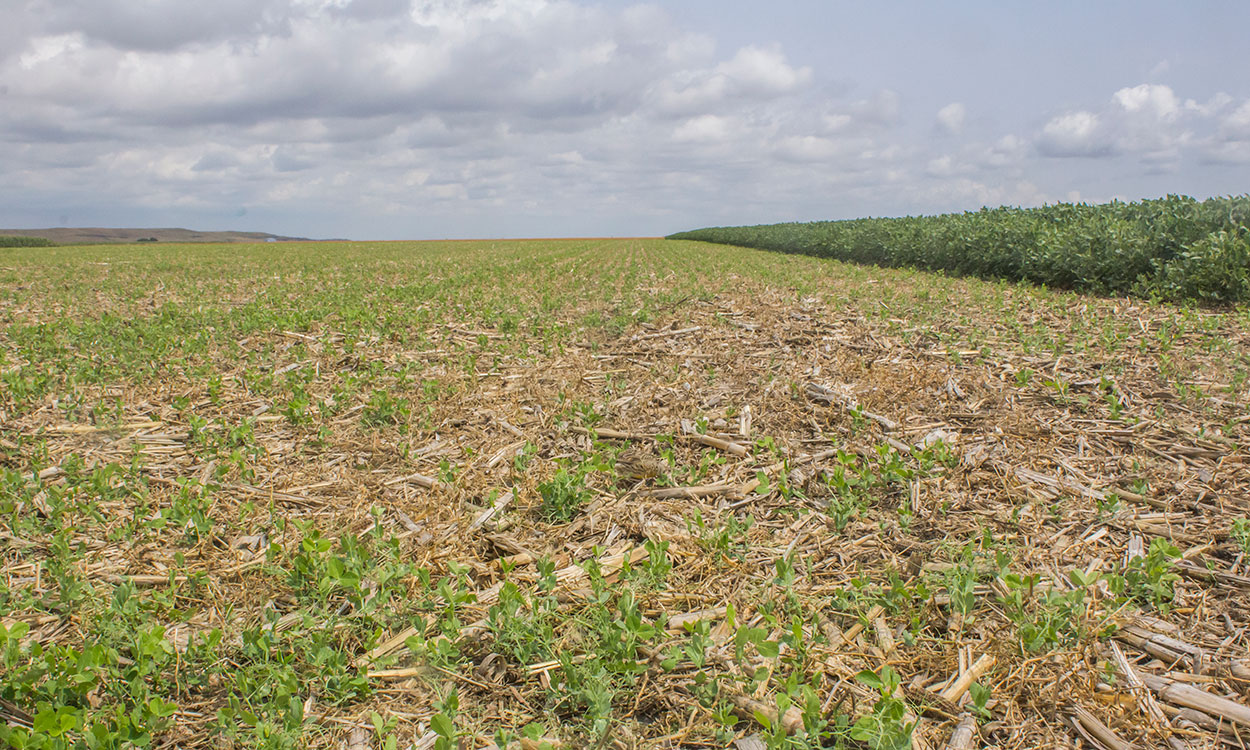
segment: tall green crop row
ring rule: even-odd
[[[1250,195],[1199,201],[1182,195],[1130,203],[1060,204],[1031,209],[998,208],[947,215],[709,228],[673,234],[670,239],[688,239],[833,258],[845,261],[1025,281],[1081,291],[1227,303],[1250,301]]]
[[[11,247],[49,247],[56,246],[56,243],[48,239],[40,237],[0,235],[0,248]]]

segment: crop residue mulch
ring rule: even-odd
[[[397,539],[405,561],[444,574],[454,566],[475,596],[456,611],[466,670],[442,673],[413,657],[404,643],[423,628],[395,626],[354,654],[375,688],[372,697],[350,705],[306,705],[307,718],[332,728],[318,742],[344,748],[374,712],[398,719],[403,742],[432,747],[432,700],[454,684],[462,713],[486,726],[546,721],[549,735],[579,719],[570,706],[549,706],[546,696],[563,677],[559,659],[520,664],[498,649],[487,613],[510,581],[527,593],[537,590],[544,557],[554,566],[557,610],[574,622],[598,591],[583,565],[592,558],[610,591],[626,565],[636,574],[665,541],[671,568],[663,583],[637,594],[641,617],[666,629],[639,648],[635,693],[615,696],[609,747],[715,747],[713,707],[699,701],[697,672],[721,676],[720,701],[737,713],[740,738],[760,732],[759,717],[797,731],[803,723],[796,707],[777,716],[776,680],[750,678],[784,671],[789,658],[813,675],[823,715],[864,716],[882,696],[855,675],[889,666],[899,676],[916,747],[1242,747],[1250,738],[1250,562],[1229,524],[1250,512],[1250,423],[1243,392],[1183,400],[1158,374],[1158,353],[1146,346],[1121,350],[1111,362],[1096,354],[1030,355],[1008,339],[990,350],[960,351],[819,301],[761,288],[679,303],[655,321],[606,340],[577,342],[528,360],[505,357],[473,374],[448,367],[444,350],[404,350],[380,344],[350,356],[390,363],[416,362],[444,386],[437,397],[412,408],[429,425],[405,451],[394,427],[366,428],[361,405],[338,414],[315,451],[307,433],[227,376],[216,405],[194,384],[174,384],[125,398],[146,404],[110,430],[63,423],[50,407],[23,418],[22,434],[45,430],[50,466],[42,480],[58,482],[58,462],[73,452],[89,463],[139,459],[158,507],[186,477],[217,484],[215,515],[240,519],[244,502],[336,534],[369,535],[377,525]],[[279,628],[300,618],[300,602],[266,573],[266,548],[296,549],[301,533],[258,522],[233,538],[212,538],[185,552],[179,566],[170,547],[90,538],[88,580],[159,588],[202,572],[209,597],[183,606],[195,615],[166,633],[178,648],[214,627],[230,637],[273,612]],[[253,418],[261,454],[251,475],[219,474],[192,449],[188,425],[172,402],[188,396],[191,410],[227,425]],[[565,523],[545,520],[540,486],[597,454],[616,461],[584,475],[589,501]],[[189,748],[211,742],[197,731],[221,706],[222,695],[183,696],[170,742]],[[272,366],[347,367],[330,329],[271,336],[306,346],[312,359]],[[9,586],[40,577],[38,548],[9,538],[4,559]],[[75,644],[83,624],[44,615],[30,618],[30,639]],[[706,666],[664,662],[693,630],[707,637]],[[488,348],[495,333],[444,326],[433,331],[449,346]],[[1110,589],[1147,560],[1163,559],[1164,574],[1142,573],[1136,601]],[[742,627],[763,628],[780,653],[745,648],[734,637]],[[593,657],[577,651],[582,623],[555,635],[571,660]],[[1157,323],[1149,306],[1101,300],[1139,318],[1144,332]],[[134,514],[130,498],[107,507],[119,520]],[[973,685],[990,689],[977,705]]]

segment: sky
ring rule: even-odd
[[[701,226],[962,211],[986,206],[1138,199],[1176,193],[1204,197],[1250,192],[1250,2],[1234,1],[879,2],[690,0],[653,4],[600,0],[0,0],[0,227],[126,226],[265,231],[296,236],[395,239],[659,235]]]

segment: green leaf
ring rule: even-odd
[[[0,644],[9,641],[17,641],[24,637],[29,630],[29,624],[23,621],[15,622],[6,630],[2,622],[0,625]]]
[[[432,716],[431,721],[431,726],[435,733],[441,737],[448,739],[455,739],[455,728],[453,720],[445,714],[440,713]]]
[[[60,737],[77,725],[78,721],[78,710],[63,706],[56,709],[49,707],[42,710],[36,714],[32,723],[32,728],[38,733],[42,733],[54,737]]]
[[[876,739],[881,731],[880,723],[877,716],[873,714],[866,714],[858,719],[852,727],[850,733],[851,738],[859,741],[866,742]]]
[[[874,672],[870,670],[863,670],[855,675],[855,680],[869,687],[880,690],[883,684],[881,678]]]
[[[167,702],[158,697],[153,697],[148,704],[148,710],[151,716],[158,718],[166,718],[175,714],[178,710],[178,706],[171,702]]]

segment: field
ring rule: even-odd
[[[1228,304],[1250,301],[1250,195],[1200,200],[1172,195],[1167,198],[1099,204],[1058,204],[1032,208],[999,207],[955,214],[711,228],[682,232],[669,237],[738,245],[892,267],[908,267],[993,279],[1020,280],[1051,287],[1109,295],[1130,295],[1157,300]]]
[[[576,241],[113,246],[0,250],[0,739],[13,747],[156,747],[563,748],[1242,747],[1250,738],[1250,309],[1181,307],[669,239]]]

